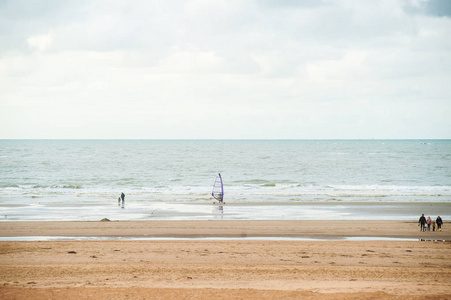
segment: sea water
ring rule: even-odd
[[[439,214],[445,219],[451,219],[451,140],[0,140],[0,220],[98,220],[105,217],[112,220],[203,219],[417,219],[422,212],[435,218]],[[214,205],[211,190],[217,173],[221,173],[224,183],[225,205]],[[126,195],[124,209],[116,204],[122,191]]]

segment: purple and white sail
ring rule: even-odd
[[[220,173],[219,173],[215,180],[213,187],[212,194],[213,197],[221,203],[223,202],[224,194],[222,178]]]

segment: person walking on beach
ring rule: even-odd
[[[122,201],[122,206],[124,206],[125,200],[125,195],[122,191],[120,199],[121,197]]]
[[[441,231],[441,227],[443,223],[443,222],[440,216],[439,215],[436,219],[437,231]]]
[[[421,231],[425,231],[426,217],[425,219],[424,214],[422,214],[422,215],[419,219],[419,225],[421,225],[420,230]]]
[[[432,221],[430,217],[431,216],[428,216],[426,221],[427,225],[428,232],[429,230],[430,232],[431,228]]]

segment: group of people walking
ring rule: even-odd
[[[427,217],[427,220],[424,215],[423,213],[419,220],[420,231],[426,231],[426,230],[430,231],[432,227],[432,231],[441,231],[441,227],[443,223],[443,222],[440,216],[437,217],[435,221],[430,218],[430,216]]]

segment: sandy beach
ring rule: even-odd
[[[4,239],[0,244],[0,298],[5,299],[93,299],[255,299],[259,298],[268,299],[379,299],[384,298],[407,299],[451,299],[451,236],[450,223],[446,222],[441,232],[420,232],[417,223],[404,221],[167,221],[122,222],[0,222],[0,236]],[[30,237],[43,237],[38,241],[13,241],[12,236],[25,238]],[[237,239],[215,240],[188,239],[205,237],[232,238]],[[282,238],[308,238],[316,240],[276,240]],[[262,240],[248,240],[241,237],[260,237]],[[176,238],[167,240],[151,239],[161,237]],[[44,240],[53,236],[57,240]],[[80,237],[92,237],[88,241]],[[355,240],[345,240],[351,236]]]

